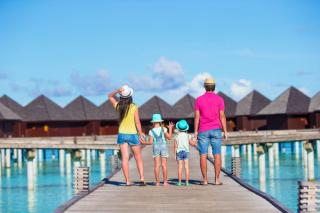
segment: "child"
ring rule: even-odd
[[[169,133],[162,125],[163,120],[160,114],[153,114],[151,122],[153,123],[153,127],[149,132],[149,137],[148,142],[142,142],[145,144],[153,144],[153,149],[154,167],[154,171],[156,182],[156,186],[160,186],[160,165],[162,165],[163,179],[163,185],[166,186],[168,185],[167,178],[167,165],[168,151],[167,140],[171,140],[172,136],[172,132],[174,125],[171,121],[168,126],[169,130]]]
[[[175,157],[178,163],[178,181],[177,186],[181,186],[182,175],[182,171],[183,163],[185,168],[186,186],[190,185],[189,184],[189,175],[190,177],[188,160],[189,158],[189,144],[193,145],[194,147],[196,144],[196,140],[191,138],[191,137],[187,132],[189,128],[189,127],[188,123],[184,120],[180,120],[176,125],[176,130],[177,128],[178,132],[175,137],[174,142],[174,152],[176,157]]]

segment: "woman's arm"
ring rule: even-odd
[[[117,107],[116,106],[118,102],[115,97],[115,95],[121,92],[122,91],[121,87],[120,89],[114,91],[108,94],[108,98],[112,104],[113,107]]]
[[[169,122],[169,123],[168,127],[169,131],[168,133],[165,133],[165,136],[167,140],[171,140],[172,139],[173,131],[174,123],[173,122]]]
[[[134,118],[136,127],[140,138],[144,137],[145,136],[143,132],[142,131],[141,123],[140,120],[138,108],[137,107],[134,113]]]

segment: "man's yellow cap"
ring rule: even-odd
[[[215,85],[215,80],[211,77],[207,77],[204,82],[205,85]]]

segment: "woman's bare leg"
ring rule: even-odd
[[[136,163],[140,176],[140,181],[144,181],[144,173],[143,162],[141,154],[141,146],[139,145],[135,146],[131,146],[131,148],[133,152],[134,157],[136,161]]]
[[[160,184],[160,166],[161,162],[160,160],[160,156],[156,157],[154,159],[154,173],[156,181],[156,186],[159,186]]]
[[[167,180],[167,159],[166,157],[162,157],[161,160],[162,167],[163,177],[164,186],[167,186],[168,185]]]
[[[129,175],[129,150],[128,146],[129,147],[127,143],[125,143],[120,145],[120,149],[122,158],[122,169],[126,182],[126,184],[130,184]]]

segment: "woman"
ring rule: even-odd
[[[131,184],[129,177],[129,145],[133,153],[140,176],[141,185],[145,185],[143,166],[143,163],[141,155],[141,150],[140,141],[142,141],[144,137],[141,126],[138,109],[136,105],[132,103],[132,98],[133,90],[126,85],[117,90],[110,93],[108,97],[113,106],[116,110],[119,115],[119,126],[117,144],[119,144],[122,158],[122,168],[123,172],[126,182],[126,186],[130,186]],[[115,97],[116,93],[120,95],[120,99],[118,102]]]

